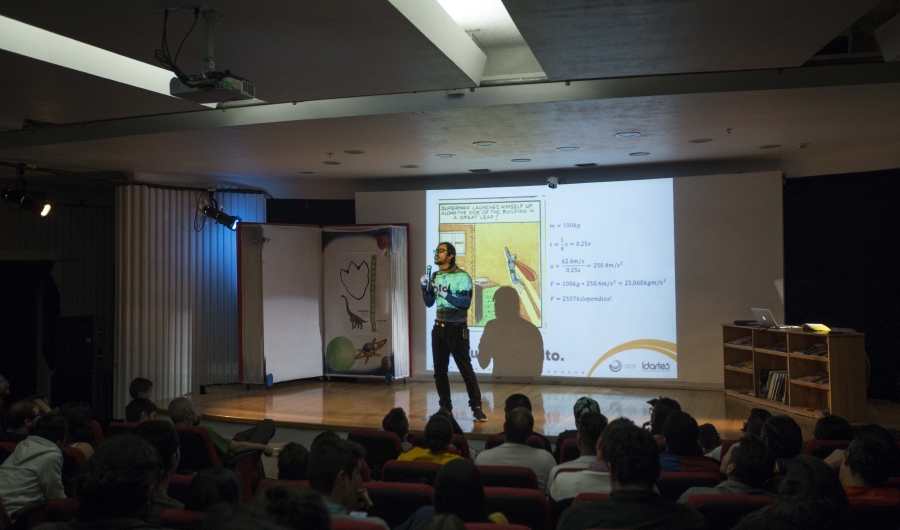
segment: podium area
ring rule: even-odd
[[[240,384],[208,386],[205,394],[191,397],[203,420],[242,424],[255,423],[264,418],[273,419],[279,427],[306,430],[380,429],[383,416],[392,408],[401,406],[407,413],[412,431],[422,431],[429,416],[438,410],[438,395],[432,381],[398,382],[386,386],[385,382],[341,380],[323,381],[313,379],[279,384],[270,388],[245,386]],[[510,394],[523,393],[532,401],[536,430],[553,439],[562,431],[575,428],[572,406],[579,397],[587,395],[599,402],[602,413],[611,420],[625,415],[639,425],[650,420],[648,399],[664,396],[674,399],[701,424],[713,423],[723,439],[740,438],[740,430],[751,409],[762,405],[728,397],[720,390],[704,390],[496,383],[482,382],[483,408],[489,419],[487,423],[474,423],[463,383],[451,383],[455,418],[468,438],[479,440],[503,431],[504,401]],[[861,423],[876,422],[888,428],[900,428],[900,403],[869,399]],[[811,439],[816,418],[791,414],[803,430],[804,439]],[[164,411],[170,399],[156,400]],[[772,414],[783,414],[780,410],[771,407]]]

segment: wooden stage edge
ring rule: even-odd
[[[429,416],[438,410],[438,396],[433,382],[396,382],[392,384],[363,380],[303,380],[279,384],[267,389],[258,386],[248,389],[242,384],[206,386],[207,394],[191,396],[197,411],[206,419],[234,423],[253,424],[264,418],[273,419],[278,426],[306,430],[325,430],[380,429],[383,416],[394,407],[401,407],[407,412],[412,432],[422,431]],[[611,420],[624,415],[639,425],[649,420],[649,399],[664,396],[673,398],[701,424],[713,423],[723,439],[740,438],[740,430],[752,407],[759,405],[724,395],[723,390],[699,390],[643,387],[575,386],[481,382],[483,409],[489,418],[489,422],[475,423],[468,406],[468,400],[463,383],[451,383],[454,417],[468,437],[478,440],[503,431],[504,402],[509,395],[519,393],[528,396],[532,403],[536,431],[553,438],[562,431],[575,428],[573,413],[574,402],[581,396],[590,396],[598,402],[602,413]],[[878,423],[888,428],[900,428],[900,405],[889,401],[868,399],[866,423]],[[816,419],[793,414],[794,418],[802,428],[805,439],[811,439]],[[163,413],[172,397],[156,401]],[[777,408],[768,408],[774,414],[783,414]]]

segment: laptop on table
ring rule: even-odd
[[[769,309],[761,308],[751,308],[760,328],[776,328],[774,329],[793,328],[797,326],[784,326],[778,325],[774,317]]]

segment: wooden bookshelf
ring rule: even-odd
[[[764,329],[724,324],[723,329],[724,391],[726,396],[781,411],[815,418],[823,416],[822,409],[853,422],[865,421],[866,402],[864,336],[860,333],[829,334],[803,331],[799,329]],[[784,402],[773,400],[758,396],[760,371],[786,370],[788,374]],[[805,355],[795,351],[811,347],[818,343],[826,344],[828,351],[827,357]],[[828,372],[830,384],[817,384],[797,380],[817,372]],[[728,344],[728,342],[747,337],[752,338],[752,346]],[[728,365],[753,359],[753,369],[739,368]],[[787,352],[772,349],[786,345]]]

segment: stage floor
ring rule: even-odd
[[[385,414],[393,407],[403,407],[409,416],[411,431],[423,431],[428,416],[438,410],[438,396],[433,382],[396,382],[391,385],[373,381],[329,381],[306,380],[276,385],[268,390],[258,386],[247,391],[244,385],[220,385],[207,387],[207,394],[194,396],[195,407],[206,419],[242,423],[252,423],[268,417],[281,426],[303,429],[332,429],[342,431],[364,428],[378,429]],[[737,438],[751,408],[749,403],[724,396],[722,391],[679,390],[671,389],[495,383],[481,383],[484,411],[490,420],[485,423],[474,423],[463,383],[451,383],[455,418],[468,436],[477,440],[503,431],[503,409],[505,398],[514,393],[526,394],[532,402],[536,430],[552,438],[564,430],[575,428],[572,408],[578,397],[586,395],[598,401],[602,413],[611,420],[625,415],[639,425],[649,420],[649,399],[661,396],[672,397],[701,424],[713,423],[723,439]],[[891,428],[900,428],[900,405],[882,400],[868,400],[869,421]],[[811,439],[815,420],[794,415],[804,432],[804,439]],[[157,402],[163,409],[169,404],[167,399]]]

